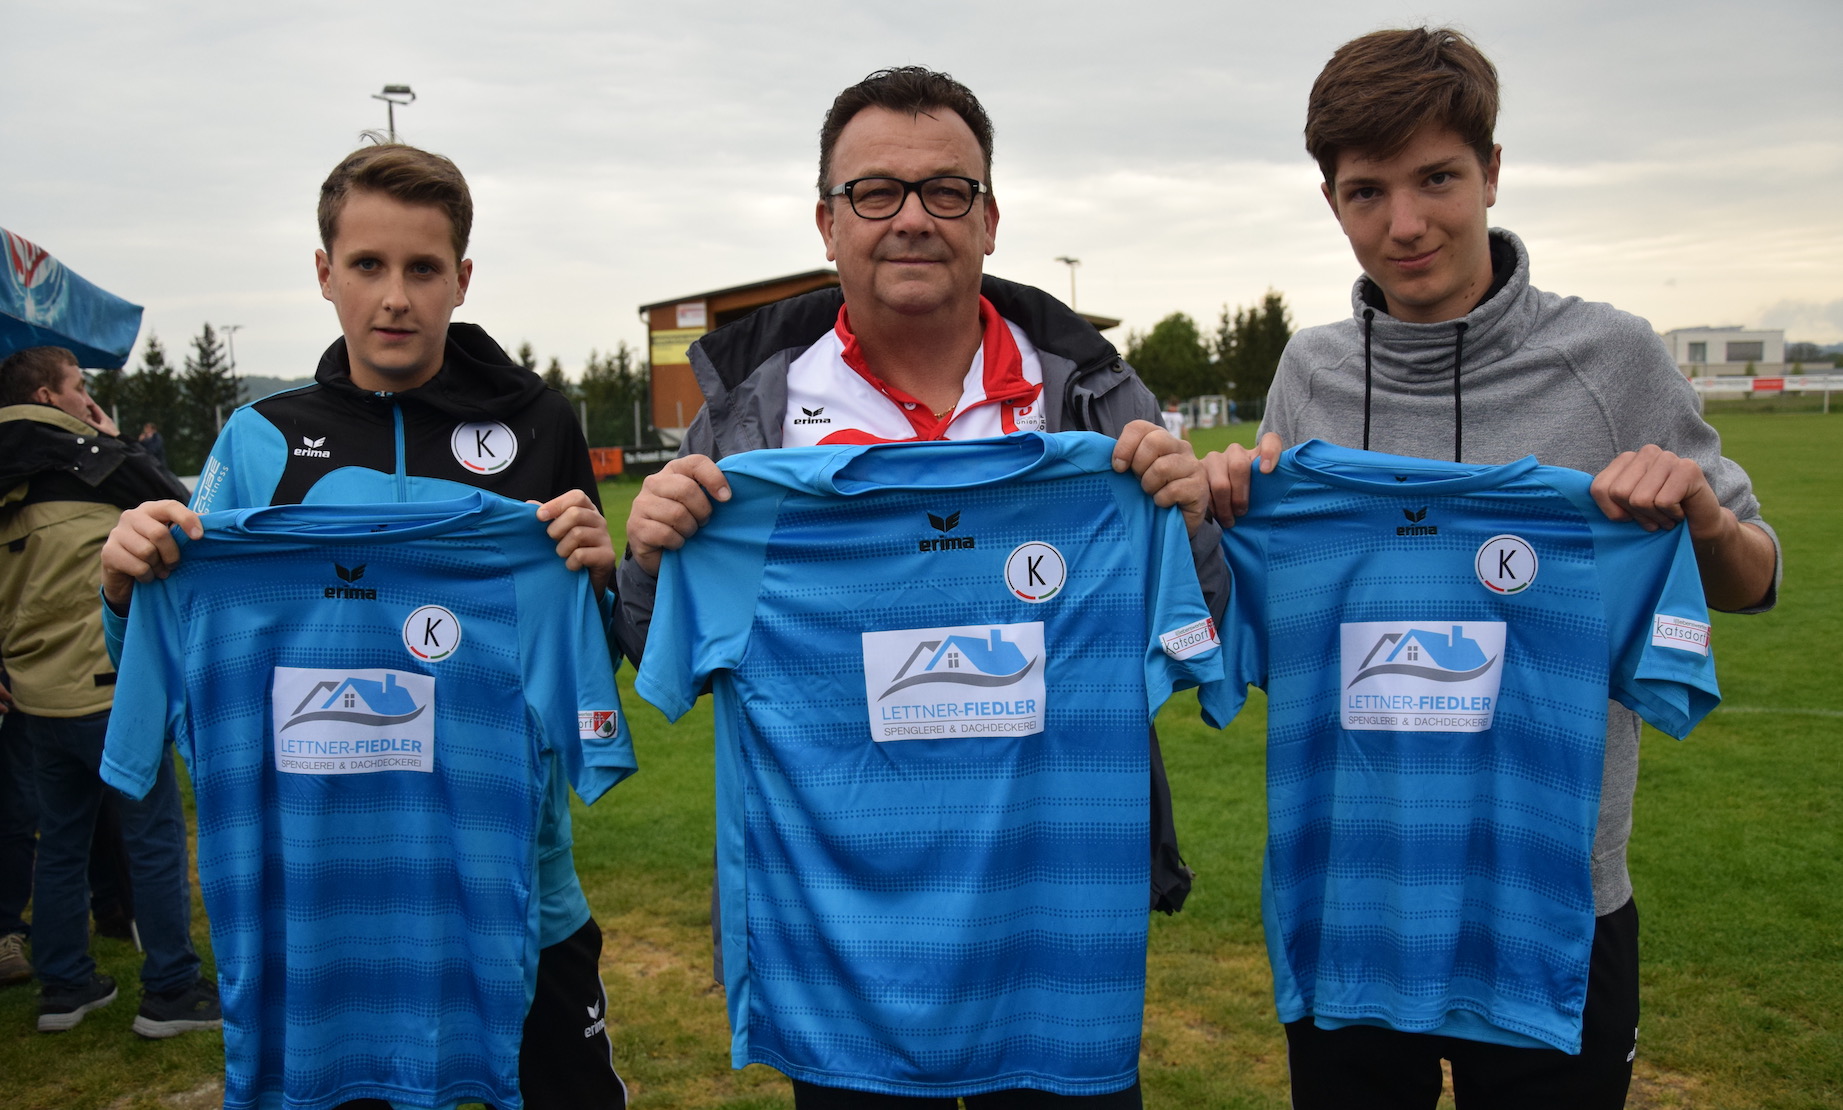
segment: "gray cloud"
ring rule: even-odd
[[[38,242],[88,278],[148,306],[147,327],[175,346],[205,321],[242,324],[237,353],[250,373],[304,375],[336,328],[310,277],[318,180],[385,112],[368,95],[387,82],[411,83],[420,99],[397,117],[404,138],[455,156],[476,187],[475,286],[459,316],[577,366],[590,349],[643,340],[637,304],[825,264],[812,220],[816,127],[835,91],[879,65],[918,62],[953,71],[981,94],[999,127],[994,179],[1005,216],[992,271],[1065,292],[1064,253],[1082,258],[1080,303],[1143,328],[1179,308],[1204,320],[1277,287],[1305,324],[1345,313],[1355,264],[1320,198],[1299,137],[1306,89],[1336,44],[1375,27],[1454,18],[1496,59],[1505,82],[1503,198],[1493,216],[1531,242],[1539,285],[1616,302],[1665,328],[1710,321],[1762,323],[1778,303],[1828,305],[1840,294],[1843,221],[1833,200],[1843,163],[1843,78],[1815,46],[1838,41],[1843,12],[1832,0],[1779,0],[1748,7],[1690,2],[1415,5],[1344,0],[1288,10],[1200,3],[946,3],[862,12],[783,2],[517,8],[468,0],[370,5],[336,0],[286,12],[233,3],[76,3],[9,10],[0,67],[8,76],[0,223]],[[1795,339],[1843,340],[1843,322],[1823,313],[1799,315]]]

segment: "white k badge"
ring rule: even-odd
[[[1030,735],[1042,732],[1045,706],[1043,622],[1014,624],[958,626],[862,633],[869,728],[876,741]]]

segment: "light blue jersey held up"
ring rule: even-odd
[[[554,766],[591,802],[635,768],[601,616],[585,574],[565,569],[532,506],[476,491],[456,501],[369,507],[283,506],[205,514],[202,540],[179,539],[184,556],[170,578],[139,586],[127,628],[102,777],[132,795],[146,792],[169,734],[187,763],[197,795],[200,879],[212,930],[225,1018],[226,1107],[316,1110],[360,1097],[435,1108],[477,1099],[511,1110],[520,1105],[517,1066],[522,1026],[534,987],[539,938],[538,827]]]
[[[1170,693],[1217,677],[1217,643],[1179,514],[1156,508],[1132,476],[1111,472],[1112,439],[1089,433],[1022,433],[994,440],[754,451],[721,460],[734,495],[682,549],[663,558],[655,617],[636,690],[676,720],[708,685],[716,691],[721,933],[735,1067],[758,1061],[817,1084],[905,1095],[956,1096],[1024,1086],[1064,1094],[1101,1094],[1130,1086],[1137,1072],[1147,923],[1148,723]]]
[[[1313,440],[1285,452],[1272,475],[1255,474],[1249,510],[1224,537],[1234,583],[1223,656],[1231,689],[1260,686],[1268,692],[1268,835],[1262,901],[1279,1017],[1331,1028],[1354,1023],[1578,1053],[1595,911],[1591,870],[1609,696],[1679,738],[1719,702],[1705,605],[1687,528],[1655,533],[1607,519],[1589,494],[1590,476],[1525,459],[1501,466],[1455,464],[1351,450]]]

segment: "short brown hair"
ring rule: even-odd
[[[318,224],[323,246],[330,253],[337,229],[337,220],[349,195],[357,190],[383,193],[404,204],[438,207],[449,217],[457,265],[465,256],[474,212],[466,178],[449,158],[405,144],[386,143],[364,146],[345,157],[322,183],[318,208]]]
[[[946,109],[957,114],[972,131],[980,147],[984,161],[983,173],[989,190],[994,133],[989,117],[971,90],[945,73],[933,71],[921,66],[906,66],[876,71],[838,94],[826,116],[820,132],[821,152],[818,187],[822,196],[828,191],[834,147],[845,126],[861,111],[874,107],[915,115]]]
[[[1317,162],[1327,183],[1333,182],[1339,153],[1353,149],[1377,159],[1388,159],[1403,150],[1424,127],[1452,129],[1486,164],[1490,159],[1499,98],[1496,68],[1466,35],[1449,27],[1380,30],[1347,42],[1337,50],[1316,79],[1309,97],[1305,134],[1307,150]]]
[[[8,406],[33,402],[33,394],[42,387],[58,392],[67,368],[80,366],[74,354],[68,349],[56,346],[37,346],[18,350],[0,362],[0,404]]]

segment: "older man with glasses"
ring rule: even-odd
[[[646,643],[662,551],[680,548],[732,494],[715,458],[761,448],[978,439],[1023,430],[1091,430],[1117,438],[1113,469],[1134,474],[1159,506],[1180,506],[1192,537],[1199,577],[1218,618],[1227,594],[1226,570],[1213,549],[1220,530],[1205,518],[1200,468],[1188,445],[1161,428],[1157,402],[1109,343],[1068,307],[1037,290],[983,275],[983,258],[994,251],[999,212],[991,184],[992,126],[973,93],[943,73],[907,66],[875,73],[838,95],[823,124],[816,224],[841,285],[773,305],[699,340],[689,355],[707,403],[690,427],[679,457],[646,481],[626,525],[629,553],[619,569],[619,632],[625,652],[638,661]],[[796,1105],[806,1110],[828,1107],[953,1107],[958,1098],[891,1093],[921,1089],[898,1047],[890,1047],[891,1072],[907,1067],[910,1076],[840,1076],[821,1067],[787,1069],[821,1081],[795,1081]],[[968,1107],[1138,1107],[1142,1102],[1131,1061],[1115,1090],[1094,1083],[1065,1085],[1088,1093],[1058,1094],[1042,1090],[991,1090],[966,1097]],[[1168,834],[1152,862],[1153,906],[1174,909],[1187,880]],[[1169,828],[1168,797],[1153,743],[1154,830]],[[1019,1076],[1011,1081],[1019,1088],[1063,1085]]]

